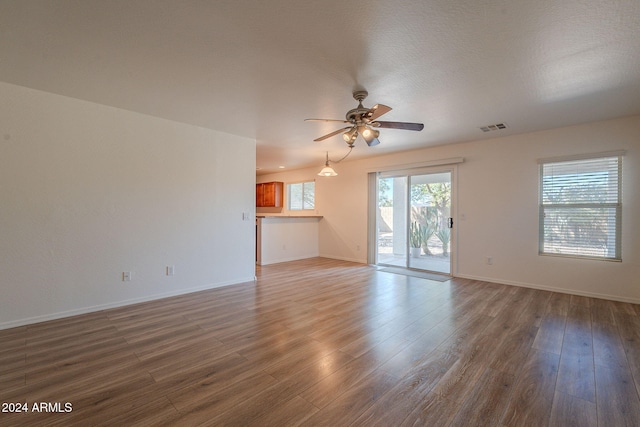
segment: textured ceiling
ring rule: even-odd
[[[1,0],[0,5],[0,77],[2,81],[257,139],[257,165],[265,174],[281,165],[291,168],[323,164],[325,151],[338,158],[348,150],[340,135],[316,144],[312,139],[341,127],[335,124],[303,122],[309,117],[342,119],[346,111],[357,106],[350,93],[361,87],[369,91],[365,106],[381,103],[394,108],[381,119],[425,123],[423,132],[381,129],[380,145],[369,148],[359,139],[351,158],[435,145],[539,130],[640,113],[640,0],[585,1],[581,0],[402,0],[398,1],[364,0],[311,2],[288,0],[190,0]],[[483,134],[479,126],[507,122],[506,130]]]

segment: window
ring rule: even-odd
[[[288,199],[288,210],[311,210],[315,209],[315,181],[310,181],[308,182],[296,183],[287,185]]]
[[[609,155],[611,156],[560,161],[548,160],[540,161],[540,231],[539,254],[556,255],[612,260],[621,260],[620,250],[622,154]]]

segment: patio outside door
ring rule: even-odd
[[[439,172],[415,174],[382,174],[378,177],[377,264],[405,267],[447,274],[451,274],[451,238],[452,232],[451,195],[451,170]]]

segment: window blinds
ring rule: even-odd
[[[621,156],[606,157],[554,162],[540,162],[540,254],[560,255],[620,260],[621,184]]]

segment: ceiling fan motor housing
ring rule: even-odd
[[[362,101],[368,96],[368,92],[364,90],[359,91],[354,91],[353,94],[354,99],[358,101],[359,103],[358,107],[350,110],[346,114],[346,120],[352,122],[353,124],[358,126],[363,124],[363,118],[369,110],[362,105]]]
[[[368,96],[368,92],[365,90],[360,90],[358,91],[354,91],[353,94],[354,99],[360,102],[360,103]]]

